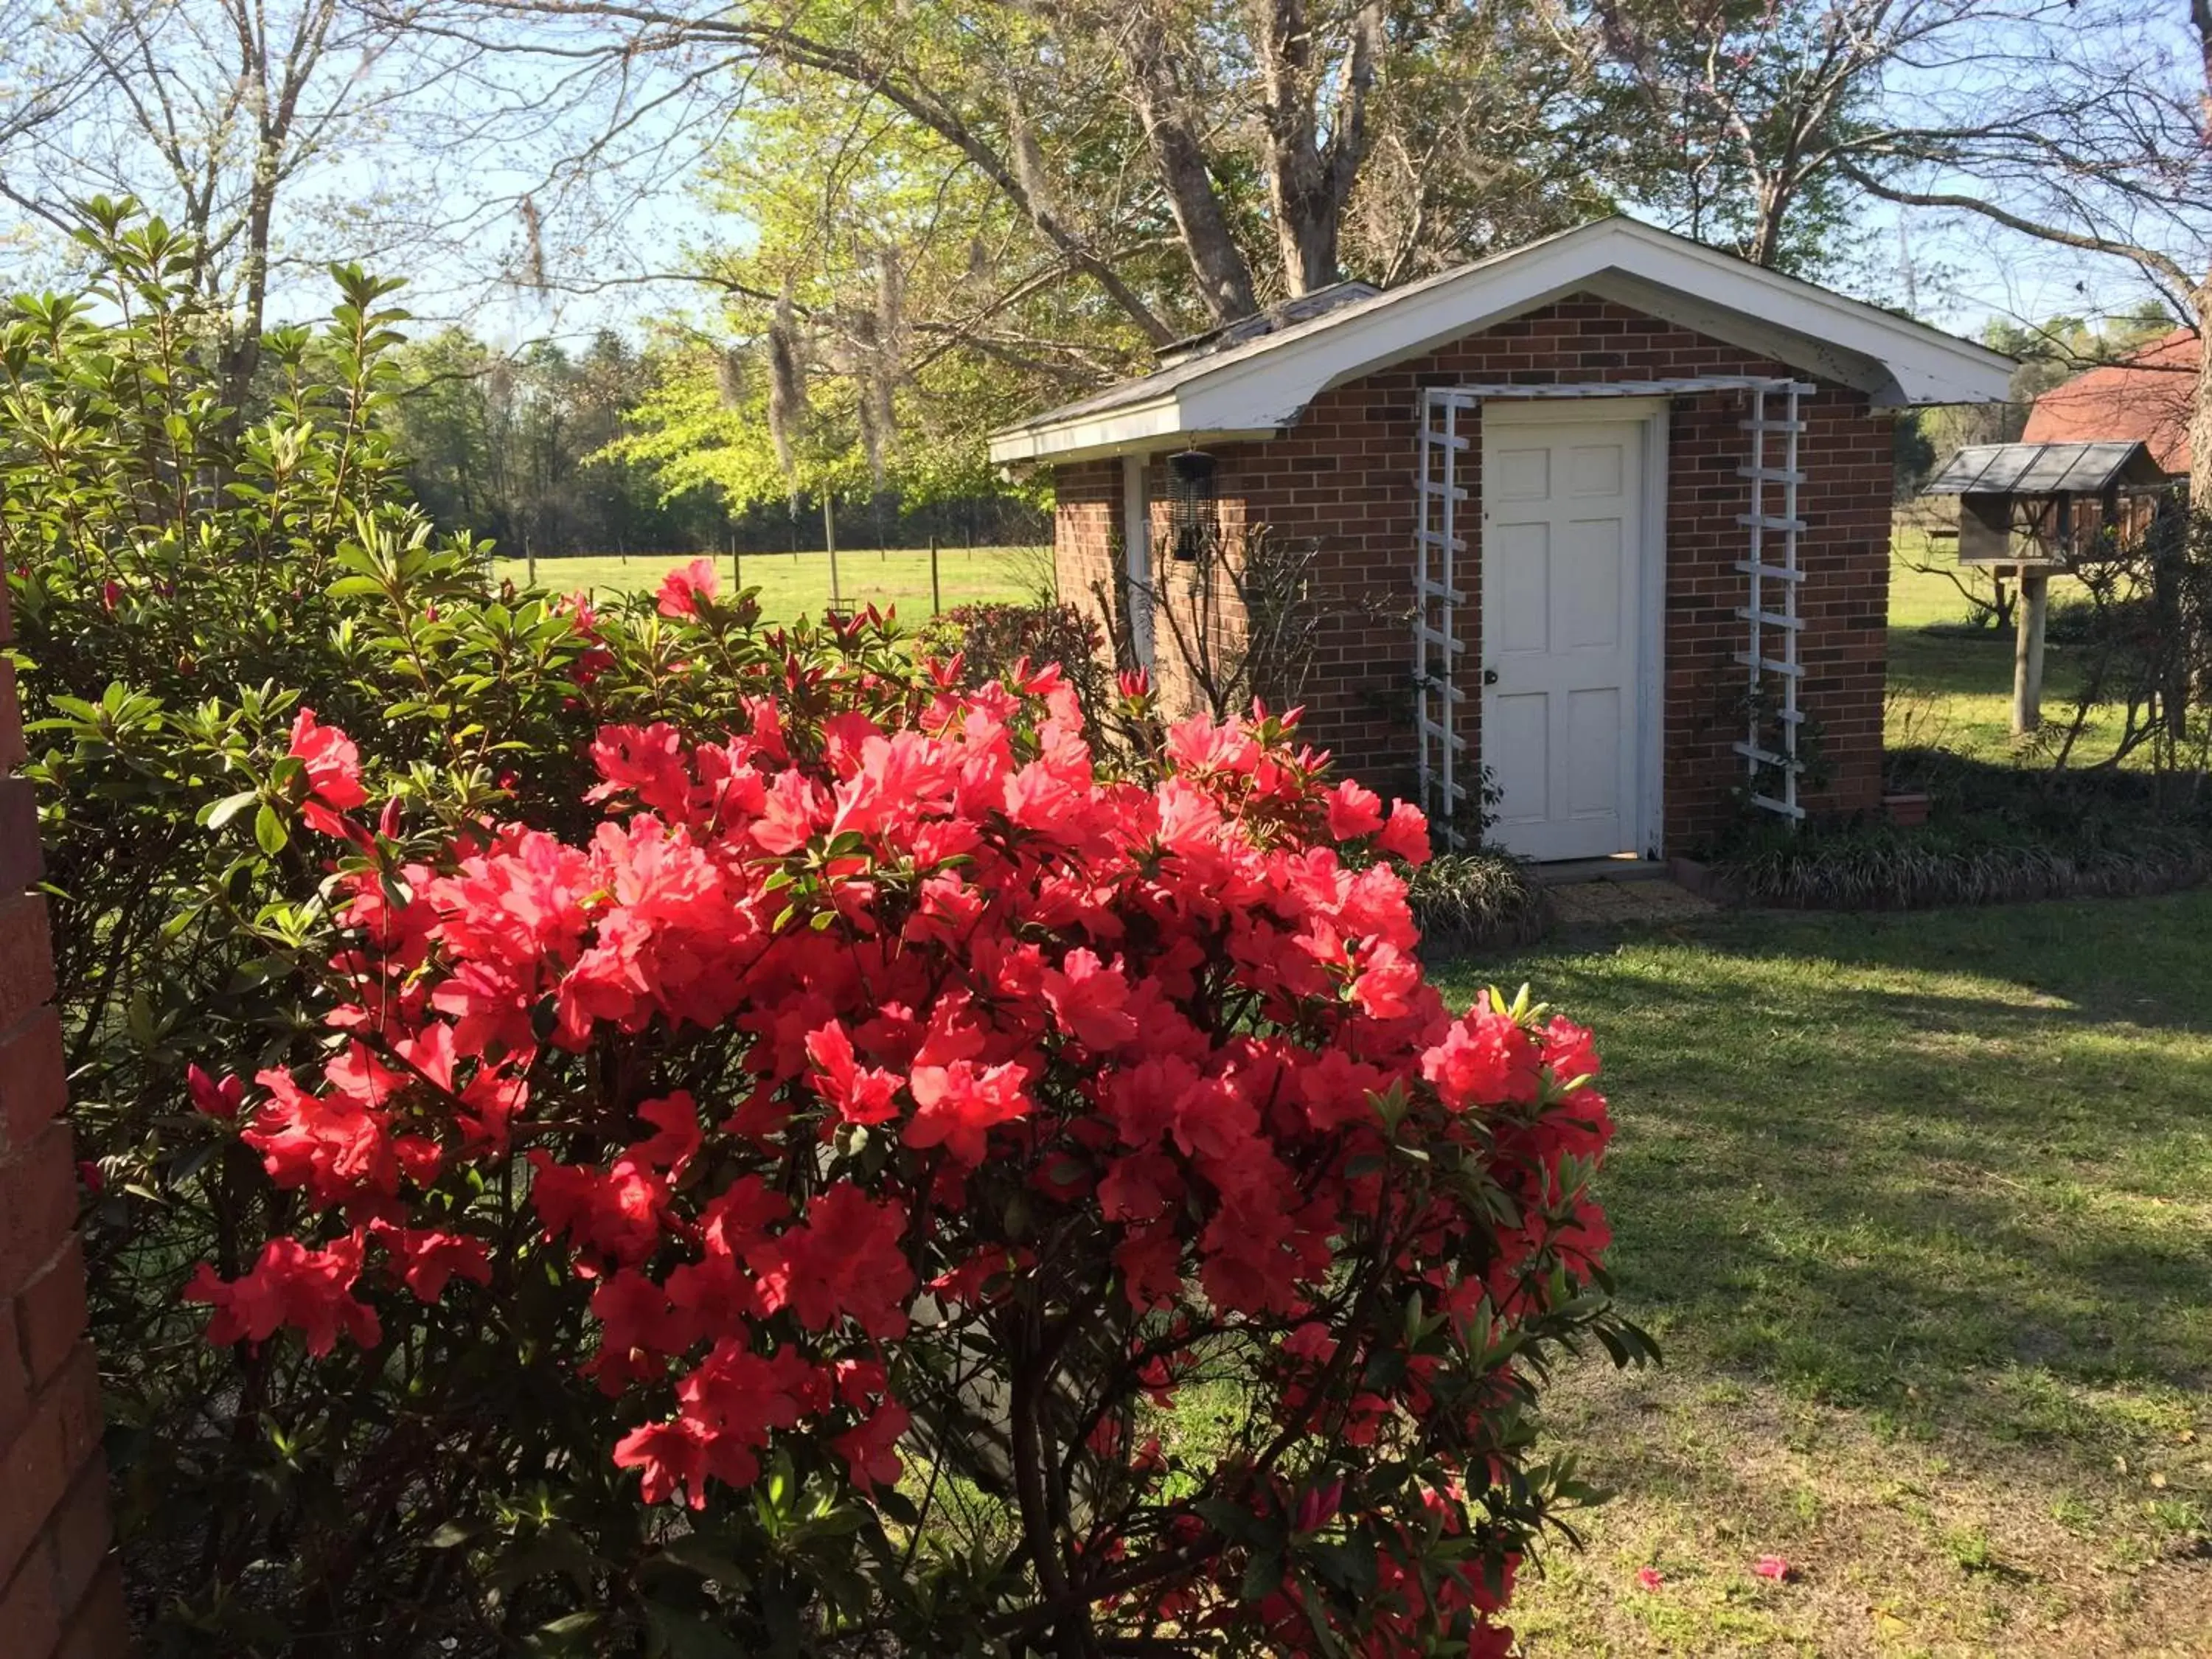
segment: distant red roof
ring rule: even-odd
[[[2159,465],[2171,475],[2190,472],[2188,426],[2200,353],[2198,338],[2191,330],[2180,329],[2149,344],[2124,362],[2091,369],[2040,395],[2033,404],[2021,441],[2043,443],[2131,440],[2144,442]]]

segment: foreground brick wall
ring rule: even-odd
[[[1423,357],[1322,393],[1286,435],[1272,442],[1214,448],[1224,528],[1265,522],[1279,535],[1313,540],[1325,613],[1306,696],[1310,736],[1376,787],[1409,793],[1413,772],[1409,636],[1416,394],[1421,386],[1483,382],[1539,383],[1784,374],[1784,367],[1609,301],[1576,296],[1465,338]],[[1744,398],[1737,393],[1677,398],[1670,422],[1664,632],[1665,838],[1679,851],[1728,822],[1741,763],[1732,751],[1745,673],[1729,660],[1743,639],[1734,610],[1743,602],[1746,533],[1735,520],[1749,507]],[[1801,490],[1803,637],[1803,706],[1819,721],[1826,787],[1806,798],[1814,811],[1863,811],[1879,803],[1888,563],[1892,422],[1850,390],[1825,386],[1802,406],[1809,425],[1799,451],[1810,480]],[[1121,464],[1111,461],[1060,469],[1063,537],[1118,521]],[[1463,484],[1480,490],[1480,417],[1462,415]],[[1091,568],[1087,550],[1062,541],[1062,596],[1087,605],[1089,589],[1067,576]],[[1461,629],[1471,637],[1480,605],[1479,557],[1471,548],[1459,580],[1469,595]],[[1166,486],[1154,466],[1155,498]]]
[[[25,756],[11,670],[0,660],[0,1654],[6,1659],[114,1659],[128,1651],[118,1578],[112,1554],[95,1364],[85,1333],[84,1264],[73,1232],[78,1199],[68,1127],[60,1118],[66,1096],[60,1028],[51,1002],[53,986],[44,899],[28,890],[40,869],[30,784],[14,774]],[[6,587],[0,583],[0,642],[9,638]]]

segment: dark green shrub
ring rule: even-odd
[[[1408,900],[1425,945],[1441,951],[1462,951],[1531,944],[1544,936],[1553,922],[1553,907],[1547,890],[1534,882],[1525,863],[1496,848],[1480,848],[1472,851],[1439,854],[1409,875]]]
[[[1715,854],[1711,868],[1735,899],[1753,905],[1850,909],[1911,908],[2069,896],[2151,893],[2190,885],[2212,874],[2212,824],[2200,807],[2173,805],[2167,781],[2121,770],[2061,775],[1977,761],[1941,750],[1893,754],[1890,764],[1925,785],[1933,801],[1931,822],[1906,830],[1879,823],[1810,827],[1794,836],[1779,825],[1749,825]]]

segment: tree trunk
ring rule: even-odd
[[[2191,295],[2201,348],[2188,429],[2191,511],[2173,535],[2159,538],[2154,554],[2154,599],[2160,632],[2178,644],[2168,661],[2161,690],[2166,732],[2177,742],[2184,737],[2191,692],[2204,693],[2208,646],[2212,646],[2212,622],[2191,599],[2203,584],[2191,580],[2191,566],[2198,555],[2200,515],[2207,504],[2207,464],[2212,460],[2212,276],[2208,276]]]
[[[1267,94],[1262,117],[1268,134],[1268,182],[1282,268],[1288,292],[1301,295],[1328,286],[1340,279],[1339,253],[1342,214],[1366,149],[1365,108],[1382,29],[1382,8],[1376,3],[1364,4],[1352,22],[1352,34],[1331,109],[1335,129],[1326,148],[1319,141],[1320,90],[1313,76],[1313,28],[1303,0],[1253,0],[1251,28]]]
[[[1218,325],[1250,316],[1259,309],[1249,266],[1232,237],[1202,149],[1182,108],[1182,96],[1159,30],[1141,23],[1125,33],[1125,58],[1138,108],[1175,220],[1209,315]]]

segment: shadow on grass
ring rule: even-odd
[[[2193,894],[2128,902],[2081,902],[1907,915],[1735,917],[1597,953],[1533,955],[1439,972],[1450,992],[1522,981],[1597,1028],[1621,1130],[1602,1182],[1617,1237],[1613,1263],[1625,1303],[1662,1334],[1676,1364],[1737,1370],[1824,1401],[1861,1410],[1898,1433],[1937,1429],[2102,1462],[2140,1437],[2186,1429],[2212,1372],[2212,978],[2203,971],[2212,896]]]

